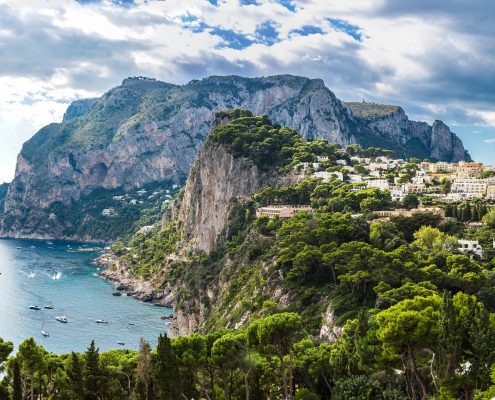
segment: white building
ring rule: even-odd
[[[368,187],[382,189],[389,189],[390,185],[387,179],[374,179],[372,180],[367,180],[366,182]]]
[[[487,184],[485,181],[473,178],[466,178],[464,179],[455,179],[452,184],[451,189],[451,193],[464,193],[466,196],[466,198],[479,198],[483,197],[486,193],[487,189]]]
[[[462,239],[457,241],[459,246],[457,250],[463,253],[467,253],[474,254],[478,255],[479,257],[483,257],[483,251],[482,247],[477,240],[464,240]]]
[[[293,216],[296,212],[304,211],[312,213],[313,211],[310,205],[269,205],[267,206],[258,208],[256,212],[256,216],[258,217],[266,216],[270,218],[273,218],[277,216],[280,218],[289,218]]]
[[[323,178],[324,183],[325,182],[329,181],[332,177],[334,177],[343,182],[344,178],[344,177],[342,172],[332,172],[324,171],[320,171],[318,172],[314,172],[311,176],[315,178]]]

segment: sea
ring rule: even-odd
[[[84,352],[93,339],[101,351],[112,349],[138,349],[141,336],[155,347],[159,335],[167,332],[168,321],[160,317],[172,315],[172,310],[139,301],[125,295],[118,297],[112,295],[116,291],[113,284],[99,276],[100,268],[93,263],[99,252],[80,251],[88,249],[93,245],[60,241],[43,241],[8,239],[0,239],[0,337],[6,341],[12,341],[17,349],[18,345],[27,338],[32,337],[49,351],[55,353]],[[64,323],[57,321],[55,317],[65,315],[70,322]],[[29,306],[39,306],[41,310],[32,310]],[[48,331],[49,337],[43,336],[42,330]],[[96,323],[97,320],[107,320],[104,324]]]

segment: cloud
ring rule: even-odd
[[[472,133],[466,126],[495,126],[495,116],[492,111],[495,98],[495,82],[491,76],[495,66],[495,27],[491,17],[495,12],[495,2],[480,0],[468,4],[463,0],[452,0],[447,7],[444,1],[355,0],[351,2],[336,0],[154,0],[53,0],[49,2],[0,0],[0,136],[7,137],[18,150],[28,134],[16,135],[21,124],[24,132],[34,132],[47,122],[59,120],[69,102],[77,98],[98,96],[127,76],[146,75],[178,84],[209,75],[236,74],[250,76],[289,73],[323,79],[339,98],[400,104],[412,118],[431,121],[437,118]]]

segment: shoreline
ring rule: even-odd
[[[128,296],[130,296],[140,301],[153,303],[157,307],[169,308],[174,310],[173,299],[171,295],[171,290],[164,290],[158,291],[154,288],[152,283],[133,276],[130,273],[122,271],[122,267],[117,257],[110,252],[106,252],[94,260],[94,264],[101,266],[105,269],[98,276],[113,283],[116,290],[124,292]]]

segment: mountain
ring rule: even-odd
[[[4,211],[4,205],[5,197],[6,197],[9,185],[8,183],[2,183],[4,184],[0,184],[0,215],[2,215]]]
[[[97,99],[75,101],[68,109],[62,122],[47,125],[25,143],[18,157],[15,177],[5,198],[5,214],[0,226],[0,235],[4,236],[108,240],[104,232],[111,229],[111,220],[95,234],[91,234],[91,223],[106,204],[94,205],[94,192],[98,191],[108,198],[115,191],[123,195],[143,186],[163,182],[173,185],[184,182],[209,129],[215,113],[220,110],[238,108],[248,109],[257,115],[266,114],[276,123],[296,129],[306,139],[324,139],[343,145],[358,143],[363,145],[386,147],[395,151],[397,155],[453,161],[469,158],[460,141],[446,126],[439,122],[431,127],[427,124],[410,121],[400,107],[371,117],[359,111],[359,103],[341,103],[321,80],[288,75],[259,78],[244,78],[236,76],[214,76],[180,85],[174,85],[147,78],[129,78]],[[88,228],[79,233],[77,226],[84,222]],[[60,214],[73,216],[67,224]],[[138,218],[139,213],[135,213],[132,223]]]

